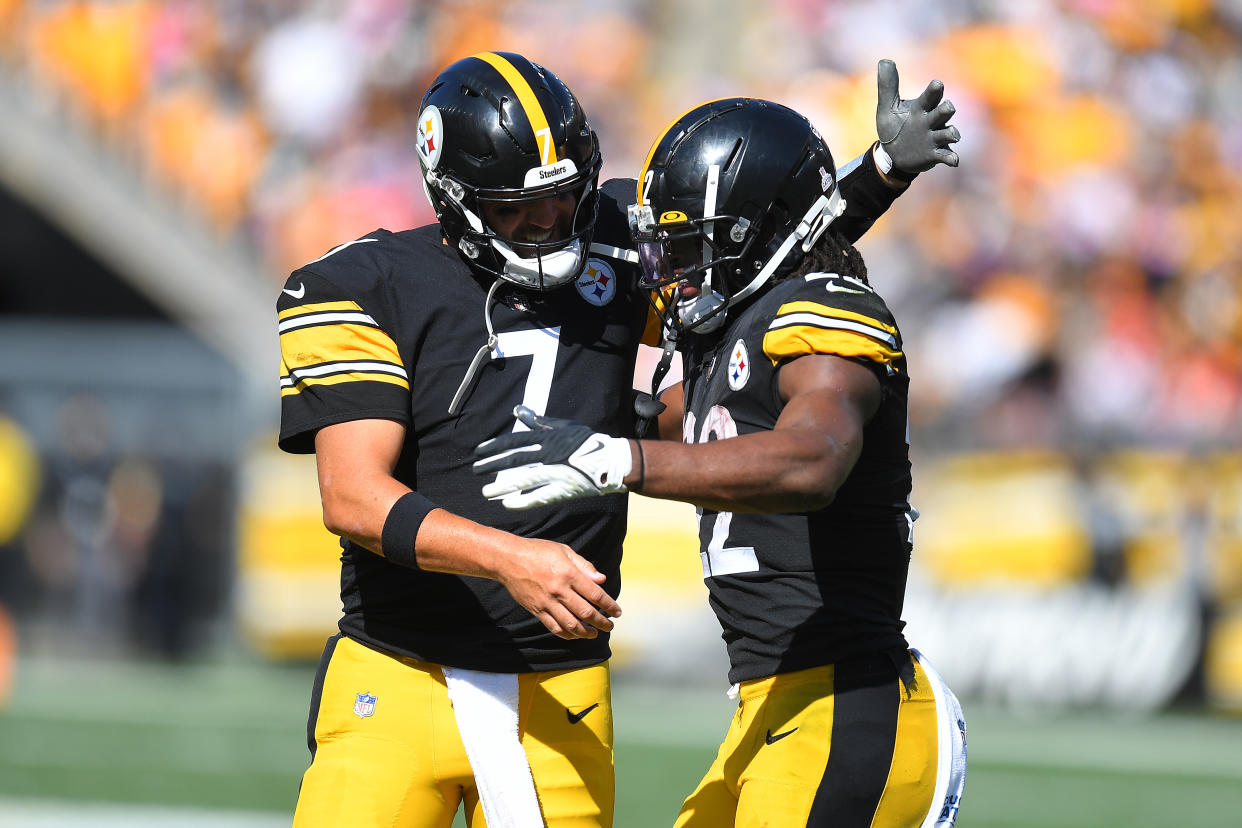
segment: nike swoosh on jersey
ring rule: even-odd
[[[586,715],[594,709],[599,706],[598,702],[576,713],[566,710],[567,717],[570,724],[575,724],[582,720]]]
[[[306,292],[304,283],[299,283],[298,290],[282,289],[282,292],[296,299],[300,299],[304,297]]]
[[[766,744],[770,745],[794,733],[799,728],[794,728],[787,731],[773,735],[770,729],[768,729],[765,738]]]
[[[831,282],[827,282],[825,285],[825,290],[829,292],[842,292],[854,294],[863,294],[865,291],[844,287]]]

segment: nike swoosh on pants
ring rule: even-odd
[[[592,710],[599,706],[599,703],[597,702],[582,710],[575,714],[567,709],[566,712],[568,720],[571,724],[576,724]]]

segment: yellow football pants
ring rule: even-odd
[[[942,799],[950,780],[937,780],[954,748],[952,738],[959,736],[963,783],[964,779],[964,722],[953,698],[948,715],[938,715],[936,692],[952,695],[939,683],[936,689],[918,660],[879,656],[841,665],[840,676],[832,665],[742,682],[737,710],[716,758],[695,791],[685,800],[675,828],[811,828],[917,828],[922,825],[953,825],[958,796],[942,816]]]
[[[308,736],[313,733],[311,765],[304,775],[293,823],[296,828],[365,828],[449,828],[463,800],[469,828],[485,828],[484,815],[441,669],[437,665],[382,653],[339,635],[329,640],[313,691]],[[527,756],[546,825],[550,828],[611,828],[614,803],[613,726],[607,663],[568,671],[521,674],[518,679],[520,740]]]

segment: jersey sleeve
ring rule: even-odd
[[[280,376],[281,409],[280,448],[291,453],[311,453],[314,449],[314,432],[325,426],[351,420],[377,418],[409,422],[410,386],[409,377],[392,332],[384,328],[357,297],[327,279],[305,270],[293,272],[278,300],[278,327],[281,357]]]
[[[868,149],[864,154],[839,168],[838,172],[839,186],[847,207],[844,212],[831,226],[852,244],[865,234],[879,217],[884,214],[905,189],[894,189],[883,180],[876,166],[872,150]]]
[[[773,364],[811,354],[825,354],[866,361],[889,370],[895,370],[902,355],[900,334],[891,313],[883,301],[866,283],[832,274],[811,274],[801,278],[798,287],[787,291],[763,335],[763,351]]]

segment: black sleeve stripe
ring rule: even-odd
[[[397,386],[408,391],[408,382],[404,379],[383,373],[350,372],[335,374],[318,378],[306,378],[298,377],[295,381],[291,379],[287,382],[285,377],[281,381],[281,398],[300,394],[311,387],[320,386],[330,386],[345,383],[366,383],[375,382],[389,384]]]
[[[348,360],[314,365],[291,370],[280,379],[282,387],[292,386],[295,381],[345,374],[371,372],[386,374],[408,380],[408,375],[404,368],[386,363],[362,360]]]

